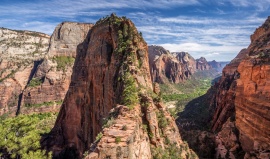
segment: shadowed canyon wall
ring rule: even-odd
[[[221,133],[225,131],[226,123],[230,121],[236,125],[230,131],[238,137],[229,144],[225,144],[225,148],[229,151],[234,151],[240,147],[246,152],[244,156],[246,158],[270,158],[270,136],[269,132],[270,118],[269,119],[270,101],[270,85],[269,80],[270,62],[269,64],[270,56],[270,17],[269,17],[262,26],[257,29],[251,37],[251,43],[248,48],[241,51],[234,60],[223,69],[223,74],[221,80],[211,89],[216,89],[217,91],[212,100],[212,106],[215,110],[212,129]],[[232,138],[228,139],[223,138],[221,142],[226,143],[232,141]],[[238,146],[232,150],[236,143]]]

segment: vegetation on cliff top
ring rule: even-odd
[[[135,66],[136,68],[140,67],[141,63],[136,60],[137,56],[138,44],[139,41],[143,40],[143,39],[131,21],[125,17],[118,17],[114,14],[110,14],[112,15],[107,17],[103,18],[96,22],[96,26],[106,24],[108,24],[113,27],[117,34],[117,47],[114,51],[114,55],[119,61],[119,66],[120,70],[118,78],[118,82],[122,83],[123,87],[122,94],[121,104],[125,105],[132,109],[138,102],[139,104],[138,89],[134,76],[131,72],[132,68],[130,67]]]

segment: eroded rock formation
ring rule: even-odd
[[[189,61],[188,57],[192,57],[187,55],[180,56],[183,54],[181,54],[175,55],[178,57],[172,56],[174,55],[160,46],[149,46],[149,63],[151,71],[151,74],[154,82],[161,83],[171,82],[174,83],[178,83],[186,79],[190,76],[193,71],[194,70],[189,67]]]
[[[221,73],[224,67],[228,64],[230,63],[225,61],[226,62],[218,62],[214,60],[209,62],[208,63],[211,67],[211,68],[216,70],[217,71]]]
[[[208,70],[211,68],[204,57],[201,58],[197,60],[194,59],[189,53],[185,52],[173,52],[171,53],[160,46],[149,46],[149,63],[151,71],[152,78],[154,82],[160,83],[162,84],[170,82],[173,83],[179,83],[191,77],[191,76],[195,71],[199,71]]]
[[[28,85],[28,87],[23,91],[22,100],[20,111],[22,113],[34,112],[59,111],[59,107],[62,103],[68,89],[71,79],[72,69],[78,49],[80,49],[76,47],[83,42],[93,24],[67,22],[63,22],[56,27],[51,37],[50,42],[49,50],[41,64],[37,68],[30,84],[35,82],[39,84]]]
[[[60,110],[59,115],[54,127],[48,136],[45,136],[42,141],[42,145],[49,150],[52,150],[55,158],[71,158],[82,157],[85,151],[91,153],[85,158],[152,158],[152,153],[150,149],[155,150],[155,146],[165,150],[169,142],[178,148],[182,142],[178,130],[172,118],[159,100],[158,95],[153,93],[153,89],[148,62],[148,50],[147,45],[137,31],[133,23],[129,20],[125,18],[119,18],[112,14],[111,16],[104,19],[99,20],[91,30],[83,43],[77,46],[78,52],[75,62],[70,86]],[[188,155],[192,152],[188,149],[182,152],[182,156]],[[155,86],[156,93],[158,93],[158,87]]]
[[[270,136],[269,131],[270,120],[269,116],[270,104],[270,86],[269,79],[270,67],[269,62],[270,58],[270,18],[269,16],[265,23],[259,28],[255,32],[251,37],[251,43],[247,49],[242,50],[234,60],[223,69],[223,74],[221,80],[214,87],[219,91],[212,100],[212,104],[215,108],[215,112],[213,120],[213,131],[222,130],[219,132],[224,132],[224,123],[230,119],[235,122],[235,125],[239,133],[235,133],[237,138],[237,142],[239,142],[241,147],[245,152],[245,158],[270,158]],[[235,144],[224,146],[228,151],[233,148]],[[236,152],[235,148],[233,151]],[[228,140],[224,142],[231,141]]]
[[[49,36],[45,34],[41,33],[26,31],[19,31],[2,28],[0,28],[0,90],[0,115],[6,114],[10,114],[15,115],[17,109],[20,104],[21,96],[22,91],[23,91],[28,83],[31,79],[36,68],[44,56],[46,54],[49,42]]]
[[[198,58],[200,59],[196,59],[196,69],[198,70],[202,70],[200,71],[205,70],[209,70],[211,67],[208,63],[206,59],[203,57]]]

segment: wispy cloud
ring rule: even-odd
[[[264,21],[268,12],[270,4],[270,0],[226,0],[214,1],[206,0],[202,1],[196,0],[144,0],[140,1],[136,0],[121,0],[117,1],[105,0],[50,0],[46,1],[38,0],[34,2],[15,0],[13,1],[0,1],[0,26],[16,29],[33,30],[51,34],[55,26],[62,21],[94,22],[100,18],[115,12],[119,15],[124,15],[131,19],[136,25],[139,31],[141,31],[148,44],[154,44],[161,45],[172,51],[188,51],[196,57],[203,55],[210,59],[222,57],[229,60],[233,58],[239,50],[248,46],[250,34]]]
[[[160,45],[173,52],[185,51],[191,53],[194,57],[195,58],[206,57],[208,61],[209,60],[213,60],[224,61],[224,59],[231,59],[235,57],[236,56],[235,51],[237,50],[239,51],[245,47],[246,46],[213,46],[205,44],[193,43],[183,43],[175,44],[166,43]]]

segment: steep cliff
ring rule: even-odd
[[[230,63],[230,62],[225,61],[219,62],[218,62],[214,60],[207,63],[211,66],[211,68],[216,70],[217,71],[221,73],[223,69],[226,65]]]
[[[14,115],[17,111],[18,106],[20,106],[21,94],[24,89],[31,79],[35,71],[37,66],[42,60],[47,51],[49,42],[49,36],[45,34],[41,33],[26,31],[20,31],[0,28],[0,83],[0,116],[4,114],[10,114]]]
[[[27,87],[23,92],[21,105],[20,110],[21,113],[36,112],[44,112],[59,111],[59,107],[62,103],[68,89],[71,79],[72,69],[78,49],[77,46],[84,41],[89,31],[93,24],[80,23],[68,22],[63,22],[56,27],[51,37],[50,42],[49,49],[44,59],[35,72],[32,79],[29,83]]]
[[[228,120],[235,121],[236,130],[231,129],[230,132],[236,135],[237,140],[231,143],[235,144],[225,144],[224,148],[231,152],[236,151],[233,147],[237,144],[242,148],[245,152],[245,158],[270,158],[270,145],[269,147],[270,140],[269,127],[270,123],[269,114],[270,107],[269,103],[270,99],[269,93],[270,89],[269,77],[268,76],[270,69],[269,62],[270,58],[270,18],[269,16],[265,23],[259,28],[255,32],[251,37],[251,43],[247,49],[242,50],[234,60],[223,69],[223,74],[221,80],[211,89],[215,89],[219,92],[214,97],[212,101],[212,105],[215,109],[215,113],[213,119],[213,130],[215,131],[220,130],[220,132],[226,132],[224,129],[225,122],[228,123]],[[223,144],[233,140],[223,139]],[[224,154],[222,158],[226,158]]]
[[[185,52],[173,52],[171,53],[160,46],[149,46],[149,63],[151,71],[152,78],[154,82],[160,83],[162,84],[170,82],[172,83],[176,83],[176,84],[186,80],[189,79],[194,72],[199,71],[207,70],[211,69],[210,65],[207,62],[205,58],[201,58],[197,60],[194,59],[189,53]]]
[[[163,151],[171,145],[180,148],[180,144],[183,144],[176,126],[173,119],[163,106],[159,99],[157,94],[153,93],[152,83],[148,61],[148,48],[142,37],[138,33],[133,23],[124,17],[120,19],[113,14],[111,16],[100,20],[93,26],[84,42],[77,46],[79,53],[76,57],[70,86],[63,103],[54,127],[50,133],[42,139],[42,145],[49,150],[52,150],[55,158],[71,158],[82,157],[84,152],[91,153],[85,158],[152,158],[152,155],[162,155],[161,150]],[[183,156],[190,155],[191,151],[187,149],[187,151],[178,151]],[[158,94],[158,86],[154,86],[155,90]]]
[[[191,71],[189,67],[189,60],[187,55],[185,58],[185,55],[181,56],[182,54],[175,55],[178,57],[172,56],[174,55],[160,46],[149,46],[149,63],[151,71],[152,78],[154,82],[161,83],[171,82],[174,83],[178,83],[188,78],[193,70]]]
[[[208,70],[212,67],[208,64],[207,60],[203,57],[198,58],[200,59],[196,59],[196,69],[199,70]]]

